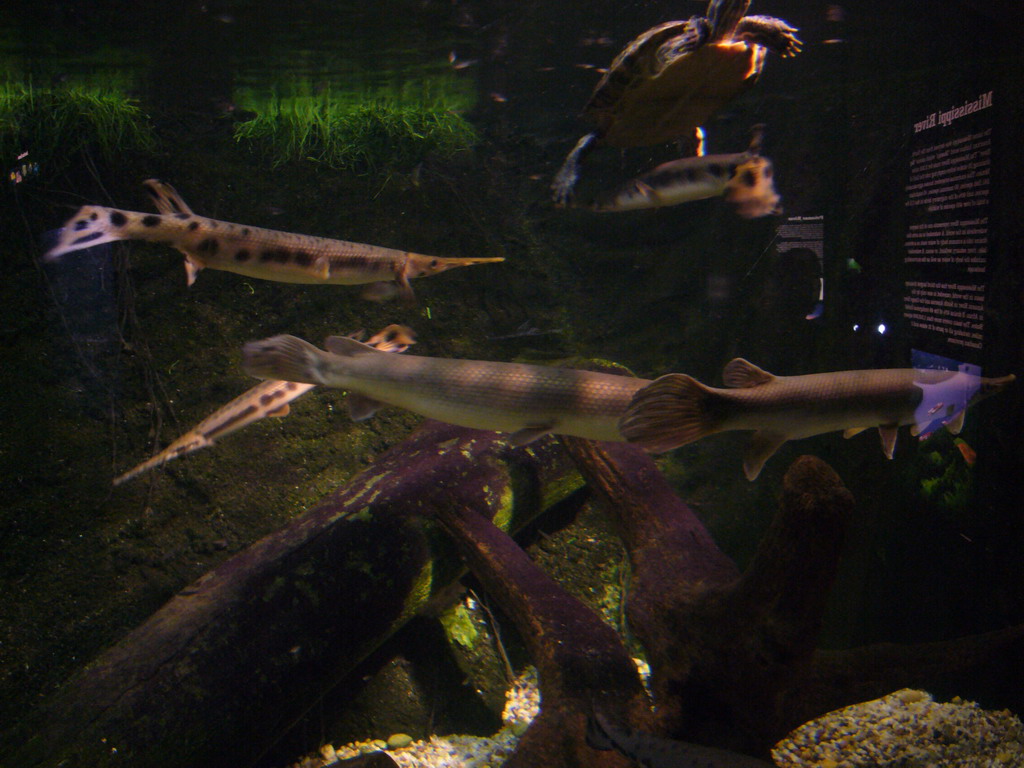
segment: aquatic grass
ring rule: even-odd
[[[397,89],[379,89],[373,92],[333,95],[328,91],[318,94],[295,92],[286,97],[273,96],[262,100],[250,93],[240,94],[236,100],[240,107],[256,112],[256,117],[236,126],[235,138],[268,156],[275,165],[294,160],[310,160],[338,169],[352,169],[360,171],[409,170],[431,153],[446,157],[472,146],[478,138],[475,128],[459,114],[472,100],[463,92],[413,82]]]
[[[143,111],[123,92],[114,87],[75,85],[41,88],[29,82],[9,80],[0,85],[0,155],[6,163],[13,164],[21,153],[28,152],[30,160],[54,166],[70,163],[79,153],[96,151],[104,160],[112,161],[126,151],[151,150],[156,145],[154,135]]]

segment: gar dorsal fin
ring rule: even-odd
[[[349,357],[361,354],[373,353],[386,354],[362,342],[346,336],[330,336],[324,342],[326,350],[337,355]]]
[[[156,179],[147,179],[142,184],[152,199],[156,207],[161,214],[181,214],[194,215],[191,209],[176,190],[171,185]]]
[[[723,381],[725,386],[731,388],[749,388],[759,386],[772,381],[776,377],[742,358],[735,358],[727,364],[723,370]]]

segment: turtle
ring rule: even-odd
[[[768,16],[745,16],[751,0],[710,0],[706,17],[694,16],[687,20],[666,21],[642,33],[619,53],[596,87],[583,113],[597,124],[596,130],[583,136],[563,162],[551,185],[555,202],[563,206],[570,200],[582,158],[599,143],[620,147],[647,146],[685,139],[699,139],[701,124],[725,104],[755,83],[763,68],[767,50],[786,58],[797,54],[802,47],[796,29],[783,20]]]

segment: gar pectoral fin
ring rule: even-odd
[[[533,425],[520,429],[512,433],[508,437],[508,442],[515,447],[517,447],[528,444],[547,434],[551,433],[555,426],[555,422],[548,422],[544,424]]]
[[[712,407],[718,396],[709,388],[685,374],[669,374],[659,378],[636,393],[619,423],[619,431],[626,440],[640,445],[649,452],[664,452],[696,440],[717,430],[722,416]]]
[[[347,406],[350,418],[357,422],[367,420],[373,417],[376,413],[384,404],[369,397],[356,392],[349,392],[347,396]]]
[[[964,423],[966,407],[944,423],[945,428],[953,435],[958,435],[962,430]]]
[[[189,287],[193,285],[199,272],[203,269],[203,265],[186,253],[185,255],[184,266],[186,272],[187,284]]]
[[[893,457],[898,431],[897,425],[880,425],[878,429],[881,441],[883,451],[886,457],[891,460]]]
[[[401,272],[396,275],[395,281],[397,288],[397,292],[400,299],[407,304],[412,304],[416,301],[414,292],[409,282],[409,278],[408,261],[406,266]]]

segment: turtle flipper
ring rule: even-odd
[[[797,29],[780,19],[773,17],[756,15],[742,18],[737,25],[734,35],[735,39],[742,40],[748,43],[762,46],[783,57],[793,57],[802,49],[803,43],[796,36]]]
[[[705,44],[712,36],[712,26],[708,19],[704,17],[693,16],[687,22],[681,33],[667,40],[658,47],[655,56],[658,65],[657,71],[661,71],[667,64]]]
[[[553,201],[560,206],[566,206],[571,199],[574,187],[579,177],[579,169],[581,160],[597,143],[598,136],[594,133],[589,133],[582,137],[568,155],[552,181],[551,188],[553,192]]]

